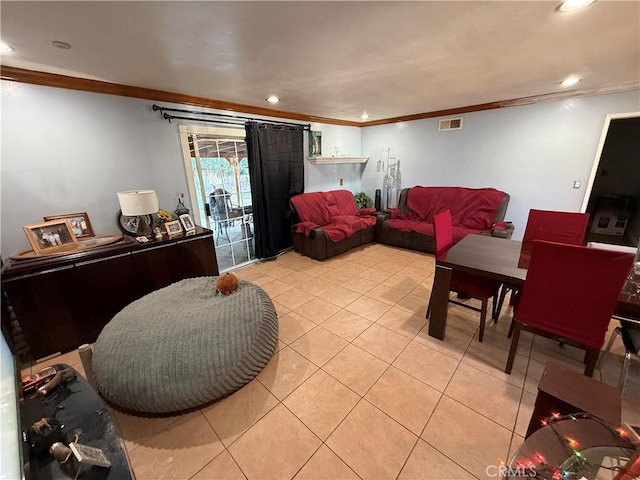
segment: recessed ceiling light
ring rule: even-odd
[[[0,42],[0,53],[9,53],[14,51],[14,48],[8,45],[3,42]]]
[[[61,41],[55,40],[51,42],[51,45],[57,48],[64,49],[70,49],[71,47],[71,45],[69,43]]]
[[[277,96],[273,95],[271,95],[265,100],[268,101],[270,103],[275,104],[279,102],[279,98]]]
[[[365,120],[369,118],[369,115],[366,113],[364,113],[359,117],[363,120]]]
[[[557,7],[560,12],[568,12],[578,10],[590,5],[597,0],[566,0]]]
[[[581,78],[579,78],[575,76],[572,76],[565,79],[559,84],[564,87],[569,87],[574,85],[581,81]]]

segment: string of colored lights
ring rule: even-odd
[[[625,466],[607,466],[588,460],[579,449],[580,445],[576,439],[563,435],[558,429],[556,424],[561,421],[568,420],[577,421],[581,419],[589,419],[597,422],[618,438],[623,439],[628,445],[630,451],[634,450],[634,444],[630,441],[628,432],[622,427],[614,428],[606,422],[594,415],[585,412],[581,412],[567,415],[561,415],[554,411],[550,416],[542,420],[542,425],[550,428],[573,459],[572,463],[564,467],[549,465],[542,453],[536,452],[531,460],[527,458],[517,460],[514,465],[507,472],[506,478],[512,477],[523,478],[534,478],[540,480],[581,480],[596,468],[617,472],[625,472]]]

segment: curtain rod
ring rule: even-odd
[[[194,111],[164,107],[154,104],[152,106],[153,111],[160,111],[163,118],[168,120],[169,122],[173,119],[191,120],[205,122],[238,125],[244,125],[244,121],[252,121],[277,125],[282,125],[294,127],[309,131],[311,126],[310,124],[300,124],[270,120],[258,119],[251,117],[238,116],[234,115]],[[167,112],[173,112],[184,113],[192,115],[202,115],[212,117],[216,117],[216,119],[198,118],[191,117],[177,116],[166,113]]]

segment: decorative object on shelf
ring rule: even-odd
[[[185,231],[189,232],[190,231],[195,230],[195,225],[190,215],[188,214],[184,214],[179,216],[179,218],[183,226]]]
[[[45,221],[49,221],[68,218],[71,224],[72,229],[77,239],[88,237],[94,237],[95,234],[88,216],[86,212],[79,212],[81,213],[62,214],[60,215],[46,216],[42,219]]]
[[[169,212],[164,210],[159,210],[156,215],[155,217],[155,221],[154,223],[158,226],[162,227],[166,222],[173,221],[174,219],[173,215]]]
[[[72,229],[71,223],[68,218],[65,218],[36,224],[24,225],[23,228],[28,240],[37,256],[75,249],[77,247],[78,241]]]
[[[152,237],[151,222],[151,215],[159,211],[159,205],[157,196],[155,190],[130,190],[117,193],[121,209],[118,216],[118,227],[125,233],[130,235]]]
[[[182,228],[181,222],[178,220],[174,220],[176,221],[166,222],[164,226],[169,236],[181,235],[183,229]]]
[[[154,231],[155,238],[159,240],[162,239],[163,235],[162,231],[160,227],[156,227],[155,226]]]
[[[365,192],[360,192],[353,196],[355,197],[354,198],[358,209],[372,207],[373,203],[370,197],[369,198]]]
[[[178,199],[178,203],[176,208],[174,212],[177,217],[181,216],[181,215],[190,213],[190,211],[184,204],[182,199],[183,199],[185,194],[181,193],[179,198]]]
[[[116,224],[121,232],[129,236],[136,236],[138,228],[138,216],[126,216],[122,214],[121,210],[118,210],[116,217]]]
[[[380,158],[377,162],[376,167],[376,171],[377,173],[381,173],[385,171],[385,165],[388,165],[390,156],[390,148],[383,148],[381,149],[380,150]]]
[[[387,166],[387,172],[384,178],[383,189],[385,193],[386,200],[386,204],[384,208],[396,208],[398,204],[399,196],[401,189],[400,161],[394,157],[390,157]]]
[[[309,131],[309,157],[317,157],[321,156],[321,139],[322,131]]]

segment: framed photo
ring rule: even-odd
[[[170,222],[166,222],[164,225],[167,232],[169,236],[177,235],[182,233],[183,229],[182,228],[181,222],[179,220],[175,220]]]
[[[94,237],[95,234],[88,216],[86,212],[81,212],[79,213],[66,214],[50,216],[45,216],[43,220],[45,221],[49,221],[61,219],[69,219],[73,232],[77,238]]]
[[[191,231],[196,229],[195,225],[190,215],[188,214],[184,214],[179,216],[179,218],[183,226],[185,231]]]
[[[321,131],[309,131],[309,157],[317,157],[322,155],[321,137],[322,133]]]
[[[75,249],[78,245],[78,241],[74,233],[70,222],[68,218],[64,218],[36,224],[24,225],[23,229],[34,252],[37,256],[51,254]]]

